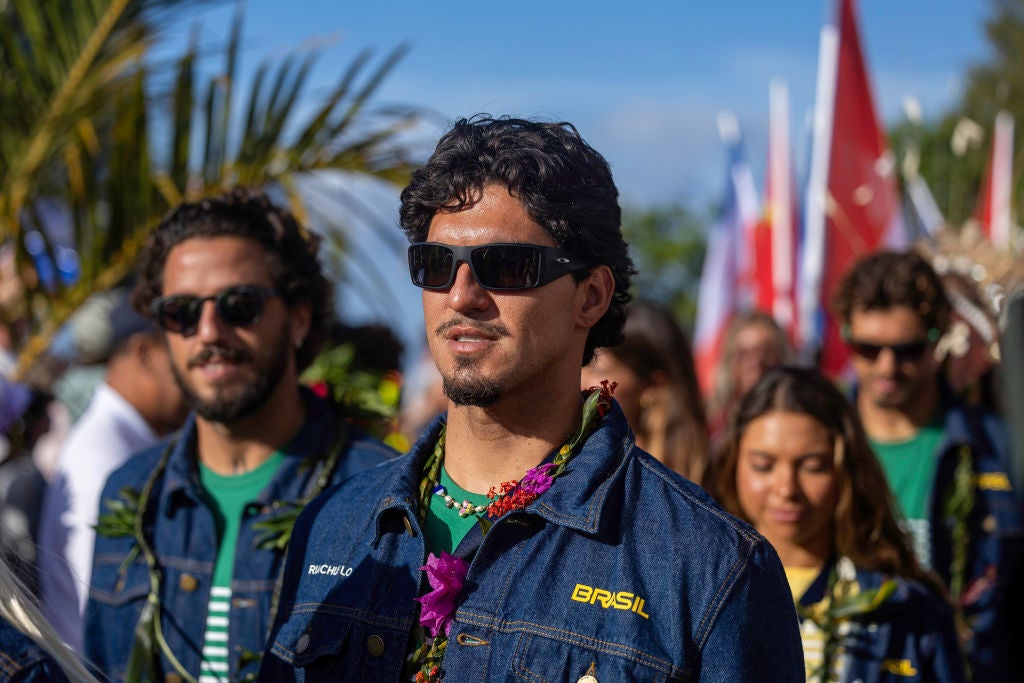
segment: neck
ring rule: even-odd
[[[939,404],[939,388],[937,383],[932,383],[924,390],[919,392],[910,400],[906,401],[904,405],[896,407],[882,406],[872,401],[862,392],[857,398],[858,413],[868,436],[877,441],[901,441],[914,437],[921,428],[929,423]]]
[[[485,408],[449,405],[445,444],[445,468],[448,474],[460,487],[475,493],[483,493],[505,481],[517,480],[556,449],[561,447],[579,426],[582,402],[577,384],[566,383],[564,389],[554,391],[528,392],[516,397],[505,397],[495,405]]]
[[[816,547],[812,545],[803,545],[784,543],[776,543],[769,539],[776,551],[783,566],[789,568],[816,568],[824,566],[828,559],[831,548],[827,544],[820,547]]]
[[[230,423],[211,422],[200,417],[196,418],[198,452],[200,461],[216,473],[223,475],[236,475],[251,471],[263,463],[297,434],[305,421],[305,405],[296,383],[283,380],[268,400],[252,414]]]

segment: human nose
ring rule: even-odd
[[[899,363],[896,357],[895,351],[890,347],[882,347],[875,362],[876,370],[884,372],[892,372],[898,367]]]
[[[775,468],[773,480],[773,486],[776,493],[780,498],[787,499],[793,498],[799,490],[798,478],[797,471],[795,467],[784,466]]]
[[[202,302],[200,311],[200,315],[196,330],[196,335],[199,341],[206,343],[210,343],[217,340],[221,337],[222,333],[223,322],[217,313],[214,299],[207,299]]]
[[[464,262],[458,265],[455,279],[448,293],[448,307],[453,310],[461,312],[474,309],[483,310],[488,306],[489,298],[486,290],[481,287],[472,273],[469,264]]]

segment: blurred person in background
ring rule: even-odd
[[[618,383],[614,395],[636,435],[637,445],[677,472],[698,484],[702,483],[709,465],[708,432],[704,409],[698,386],[689,339],[669,311],[643,301],[634,301],[628,308],[623,332],[625,340],[618,346],[596,349],[594,359],[582,369],[582,389],[598,385],[605,379]]]
[[[717,438],[723,431],[732,409],[757,382],[767,370],[784,364],[792,360],[792,348],[784,332],[772,316],[761,311],[751,311],[736,316],[731,322],[726,332],[721,360],[715,372],[714,390],[708,402],[709,424],[713,442],[717,442]]]
[[[111,306],[104,309],[109,352],[104,379],[96,388],[87,407],[60,447],[54,476],[46,492],[39,537],[43,612],[59,635],[76,651],[83,650],[83,615],[88,592],[101,490],[108,476],[131,457],[181,426],[187,413],[185,401],[173,378],[167,349],[154,323],[133,310],[127,289],[110,293]]]
[[[0,559],[0,683],[96,683],[95,679],[44,619],[29,592],[4,560]]]
[[[918,559],[944,579],[964,627],[965,650],[974,681],[1021,680],[1024,674],[1019,643],[1024,641],[1024,613],[1015,607],[1024,595],[1024,507],[1007,474],[1008,436],[1003,420],[982,405],[968,405],[949,387],[937,349],[950,326],[952,309],[938,274],[918,253],[884,251],[862,258],[841,280],[832,303],[846,340],[857,381],[853,399],[873,450],[877,453],[897,503],[901,522],[912,537]]]
[[[24,383],[10,381],[0,376],[0,555],[34,596],[38,591],[38,554],[36,545],[42,500],[46,484],[31,456],[35,443],[47,430],[49,425],[47,407],[51,399],[47,394]]]
[[[428,349],[424,349],[408,373],[403,384],[399,417],[399,429],[409,445],[414,444],[434,418],[447,410],[448,402],[443,389],[443,379]]]
[[[160,326],[174,379],[193,411],[180,431],[127,461],[109,477],[103,491],[85,620],[85,654],[112,680],[122,680],[138,666],[155,680],[248,680],[255,674],[277,603],[281,571],[294,520],[307,503],[327,487],[395,455],[391,449],[337,418],[337,413],[298,380],[320,351],[333,315],[332,284],[325,278],[318,256],[320,238],[259,190],[239,188],[194,202],[185,202],[169,212],[152,232],[139,257],[133,303]]]
[[[750,523],[774,545],[784,566],[802,620],[801,629],[808,681],[879,681],[888,675],[925,682],[960,682],[967,681],[952,611],[940,579],[922,568],[896,518],[894,504],[883,474],[852,406],[817,369],[784,367],[770,370],[736,407],[725,436],[715,482],[721,504],[729,511]]]

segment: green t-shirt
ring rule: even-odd
[[[881,442],[871,438],[870,442],[882,466],[902,517],[903,528],[912,536],[917,556],[926,566],[930,564],[930,535],[928,531],[928,506],[937,462],[936,452],[943,439],[944,431],[941,416],[937,415],[910,439],[896,442]]]
[[[426,518],[424,532],[427,551],[438,556],[441,551],[451,553],[478,522],[478,517],[474,514],[461,518],[456,507],[448,508],[440,495],[432,494]],[[491,502],[485,494],[478,494],[469,492],[455,484],[442,465],[439,484],[444,486],[450,496],[460,503],[467,500],[474,505],[487,505]]]
[[[233,570],[240,527],[245,506],[255,500],[273,478],[284,460],[284,453],[276,452],[254,470],[238,475],[219,475],[200,462],[200,481],[211,502],[218,529],[219,543],[208,610],[199,683],[220,683],[228,680],[228,630]]]

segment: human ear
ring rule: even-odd
[[[577,285],[577,325],[590,330],[604,315],[610,306],[615,289],[615,282],[610,268],[604,264],[595,267],[586,279]]]

